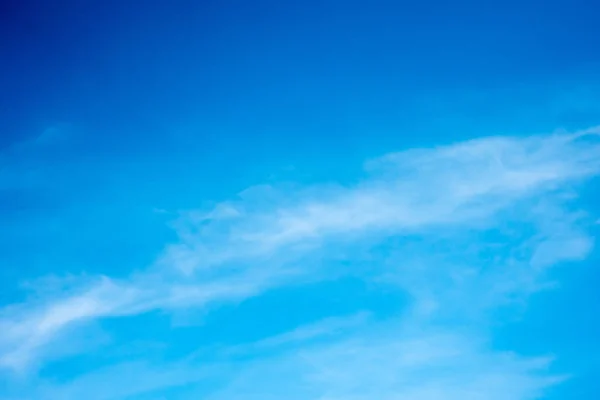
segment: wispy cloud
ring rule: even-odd
[[[385,244],[385,256],[379,256],[366,279],[391,284],[413,296],[412,312],[402,318],[416,328],[433,327],[421,332],[420,339],[408,338],[392,327],[389,336],[370,349],[364,337],[277,361],[302,366],[311,391],[297,398],[342,399],[409,399],[458,398],[529,399],[556,379],[535,375],[546,366],[546,361],[501,354],[475,344],[453,327],[441,329],[439,323],[454,316],[464,323],[470,318],[482,318],[481,313],[520,298],[544,286],[544,268],[559,262],[584,258],[590,250],[593,242],[584,229],[594,221],[572,209],[576,185],[600,173],[600,127],[580,132],[520,137],[492,137],[429,149],[410,150],[387,155],[366,164],[367,176],[350,188],[331,184],[291,190],[263,186],[241,193],[238,199],[217,205],[213,210],[184,212],[174,224],[180,242],[167,246],[155,264],[124,279],[101,277],[86,279],[66,291],[3,308],[0,320],[0,366],[22,371],[44,359],[45,349],[60,337],[93,320],[131,316],[152,311],[209,306],[219,302],[238,301],[307,277],[317,278],[329,272],[324,262],[336,248],[360,252]],[[306,328],[266,342],[275,342],[321,334],[323,330]],[[411,350],[423,345],[433,352],[427,360],[410,357]],[[250,398],[233,384],[222,398]],[[338,371],[350,354],[355,356],[343,375]],[[252,377],[239,387],[252,384]],[[280,368],[267,363],[263,368]],[[400,243],[389,243],[395,237]]]
[[[318,186],[288,193],[280,193],[273,187],[262,187],[254,191],[254,202],[240,201],[223,204],[207,214],[191,213],[186,220],[196,222],[181,231],[182,243],[167,249],[167,260],[188,271],[239,259],[266,256],[283,249],[304,251],[307,246],[316,246],[331,238],[349,237],[356,233],[362,235],[379,232],[412,233],[442,225],[474,223],[530,196],[559,189],[563,184],[596,174],[600,167],[597,136],[600,128],[593,128],[576,134],[560,134],[522,138],[506,137],[485,138],[438,148],[413,150],[388,155],[368,163],[367,168],[375,173],[354,187]]]
[[[549,357],[526,358],[507,352],[492,352],[482,338],[465,332],[430,327],[408,333],[397,326],[377,329],[352,335],[345,340],[303,349],[295,349],[280,357],[260,361],[241,366],[241,370],[226,388],[215,393],[211,399],[273,399],[280,398],[303,399],[307,398],[335,400],[340,399],[366,400],[375,398],[385,400],[406,399],[410,400],[457,399],[538,399],[550,386],[564,380],[563,376],[549,374],[548,369],[551,361]]]
[[[239,352],[222,352],[217,359],[209,362],[197,357],[159,364],[142,361],[129,361],[84,374],[67,383],[40,382],[32,392],[38,398],[68,399],[84,396],[93,400],[110,400],[134,396],[140,398],[168,398],[174,389],[180,398],[237,399],[342,399],[365,400],[376,398],[384,400],[483,399],[505,400],[541,398],[550,387],[565,380],[567,376],[550,373],[552,357],[523,357],[507,351],[492,351],[486,337],[466,325],[460,328],[437,325],[425,325],[413,320],[378,322],[357,316],[333,321],[329,319],[248,345],[246,349],[252,349],[252,357],[239,357]],[[272,352],[274,345],[284,350]]]
[[[338,316],[334,317],[330,317],[308,325],[301,326],[291,331],[255,342],[248,345],[228,348],[226,352],[232,354],[273,349],[288,346],[295,347],[299,344],[308,342],[319,339],[334,337],[342,333],[353,330],[364,325],[368,321],[370,316],[368,312],[359,312],[353,315],[342,317]]]

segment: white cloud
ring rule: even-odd
[[[359,312],[353,315],[342,317],[330,317],[312,324],[301,326],[291,331],[272,337],[267,338],[251,344],[243,346],[228,348],[226,352],[232,354],[257,351],[285,346],[292,346],[315,339],[323,339],[323,337],[331,337],[352,329],[363,325],[368,321],[370,316],[368,312]]]
[[[23,372],[43,354],[46,347],[60,334],[72,328],[100,318],[123,317],[159,310],[170,310],[182,307],[203,306],[213,302],[232,300],[248,297],[255,293],[270,277],[263,278],[258,275],[247,278],[244,276],[232,277],[226,281],[198,282],[181,283],[173,281],[163,282],[149,276],[142,276],[123,283],[103,277],[88,284],[72,293],[33,305],[28,303],[6,308],[0,321],[0,352],[0,366]],[[52,349],[55,355],[60,356],[56,349]]]
[[[396,284],[416,299],[413,322],[454,313],[475,314],[529,293],[540,285],[538,267],[586,256],[592,243],[581,227],[586,223],[569,211],[562,194],[574,184],[600,172],[600,144],[597,138],[600,127],[583,132],[533,136],[485,138],[432,149],[411,150],[388,155],[366,165],[370,175],[354,187],[317,186],[288,193],[265,187],[255,189],[251,200],[246,192],[239,200],[221,204],[211,211],[186,213],[175,224],[181,242],[168,246],[157,264],[124,280],[99,278],[61,295],[5,308],[0,319],[0,365],[17,370],[24,369],[44,356],[44,348],[71,328],[99,318],[122,317],[153,311],[190,307],[202,307],[218,302],[242,299],[290,282],[301,276],[321,273],[317,266],[300,263],[306,255],[317,251],[326,259],[327,244],[348,244],[350,248],[361,248],[362,243],[397,235],[423,238],[424,242],[411,257],[398,257],[398,251],[411,249],[403,246],[385,261],[388,277],[380,270],[377,277]],[[528,371],[538,369],[517,357],[506,357],[468,346],[449,358],[487,366],[476,377],[459,371],[463,384],[447,387],[448,377],[431,372],[431,383],[424,388],[402,383],[367,381],[353,398],[343,382],[328,378],[329,386],[321,384],[317,398],[334,400],[339,398],[432,399],[444,388],[457,394],[451,398],[480,399],[487,387],[495,393],[515,374],[518,384],[508,396],[495,398],[528,399],[545,383],[529,377]],[[358,367],[372,364],[376,369],[384,365],[411,374],[401,345],[392,340],[376,350],[386,354],[381,363],[361,343]],[[506,221],[527,225],[521,246],[505,239],[512,234]],[[470,242],[477,235],[492,235],[497,230],[502,231],[504,247],[494,253],[494,237]],[[320,356],[324,365],[343,356],[329,350]],[[436,351],[454,348],[433,338]],[[453,251],[434,250],[436,246],[465,246]],[[397,396],[378,392],[380,386],[405,396]],[[481,252],[491,251],[497,258],[481,259]],[[358,381],[359,371],[348,374]],[[527,378],[519,382],[522,371]]]
[[[549,388],[567,378],[549,372],[551,357],[525,358],[509,352],[491,351],[485,338],[469,327],[459,329],[437,325],[421,325],[416,321],[403,321],[402,325],[396,322],[365,325],[346,336],[327,343],[294,348],[285,353],[238,363],[237,372],[224,388],[207,397],[212,400],[275,399],[284,397],[289,399],[350,400],[435,400],[439,399],[456,400],[491,400],[535,399],[542,398]],[[192,392],[187,398],[195,398]]]
[[[251,352],[240,358],[238,349],[228,349],[215,360],[207,361],[206,357],[187,357],[182,360],[160,364],[136,361],[114,365],[84,374],[69,382],[40,381],[32,391],[32,398],[66,399],[84,397],[94,400],[113,400],[127,398],[170,398],[167,392],[179,389],[177,398],[186,399],[206,398],[211,400],[290,399],[336,400],[340,399],[367,400],[375,398],[383,400],[435,400],[440,399],[459,400],[523,400],[543,398],[548,389],[568,377],[550,372],[552,357],[523,357],[510,352],[491,350],[486,338],[471,327],[453,327],[438,325],[422,325],[419,321],[395,319],[384,323],[368,320],[359,315],[350,318],[327,320],[246,346]],[[274,346],[282,346],[283,351],[272,352]]]
[[[315,187],[292,193],[273,195],[274,188],[261,188],[269,193],[263,197],[277,198],[279,202],[232,202],[198,219],[198,224],[182,233],[182,243],[168,249],[167,260],[189,271],[221,264],[230,261],[264,257],[283,249],[287,251],[317,245],[330,238],[381,231],[406,232],[411,233],[441,225],[470,223],[488,217],[526,197],[552,191],[564,184],[594,175],[600,170],[599,142],[595,140],[600,128],[593,128],[576,134],[561,134],[522,138],[502,137],[480,139],[433,149],[410,150],[385,156],[366,165],[369,170],[377,170],[376,174],[354,187]]]

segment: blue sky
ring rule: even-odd
[[[599,284],[598,253],[593,245],[600,229],[598,178],[600,169],[600,40],[597,5],[584,1],[502,2],[278,1],[161,1],[135,2],[66,0],[5,2],[0,12],[0,400],[43,399],[375,400],[513,400],[594,398],[600,391],[594,372],[600,368]]]

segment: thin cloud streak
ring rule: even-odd
[[[439,229],[481,229],[494,225],[496,216],[539,197],[559,193],[563,188],[598,174],[600,170],[599,127],[572,134],[542,135],[524,138],[510,137],[485,138],[432,149],[410,150],[385,156],[366,165],[370,175],[355,187],[313,187],[293,193],[281,193],[261,201],[260,190],[253,201],[240,200],[221,204],[207,213],[184,213],[176,225],[180,238],[179,243],[168,246],[156,264],[123,280],[101,277],[82,283],[81,287],[60,296],[3,308],[0,323],[0,365],[10,369],[24,370],[44,357],[44,348],[69,328],[95,319],[122,317],[158,310],[169,310],[188,307],[204,307],[216,303],[247,298],[273,287],[290,283],[299,275],[315,272],[307,266],[305,270],[299,269],[294,261],[332,242],[358,243],[375,235],[426,235]],[[562,259],[574,259],[584,257],[592,246],[587,237],[576,228],[567,252],[549,257],[549,261],[538,255],[538,264],[551,264]],[[401,287],[414,294],[432,292],[427,279],[418,279]],[[510,293],[522,287],[501,289]],[[429,299],[434,309],[438,299]],[[533,279],[525,273],[524,281]],[[565,216],[561,209],[558,218]]]
[[[548,357],[526,358],[506,352],[494,352],[489,350],[482,338],[465,331],[454,331],[436,327],[428,327],[412,333],[403,332],[401,327],[378,328],[374,330],[356,334],[329,344],[294,350],[274,359],[268,359],[240,366],[241,370],[226,388],[209,397],[210,400],[275,398],[334,400],[367,400],[371,399],[392,400],[434,400],[438,399],[459,400],[514,400],[530,400],[540,398],[548,388],[563,381],[566,377],[547,373],[552,359]]]

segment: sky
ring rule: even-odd
[[[179,400],[477,400],[592,399],[600,394],[599,254],[594,245],[600,230],[600,49],[599,6],[591,1],[297,1],[206,1],[27,0],[0,2],[0,399]]]

